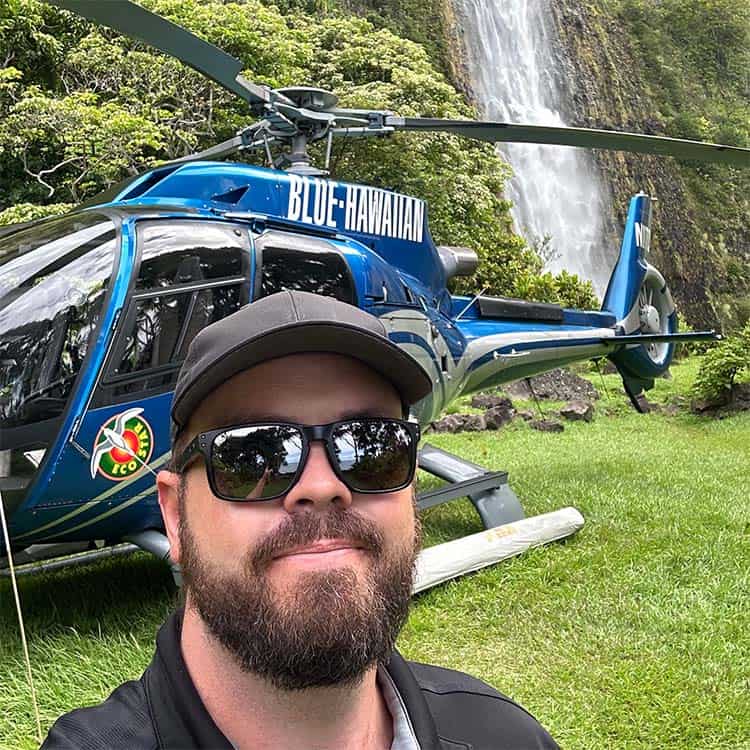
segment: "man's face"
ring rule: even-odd
[[[349,490],[333,472],[323,445],[314,442],[299,480],[284,497],[264,502],[236,503],[219,500],[211,492],[202,460],[192,463],[179,486],[179,526],[172,553],[182,566],[188,606],[196,609],[210,630],[246,670],[261,675],[280,688],[295,689],[357,681],[367,668],[387,657],[407,613],[419,533],[413,505],[413,487],[385,494],[357,494]],[[356,416],[401,417],[401,402],[390,383],[355,359],[331,354],[298,354],[265,362],[234,377],[201,403],[187,428],[189,436],[215,427],[257,421],[283,421],[318,425]]]

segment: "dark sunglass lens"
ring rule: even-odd
[[[223,496],[238,500],[261,500],[285,493],[291,485],[300,463],[303,447],[302,435],[297,428],[283,425],[257,425],[230,428],[218,435],[214,440],[211,453],[211,461],[216,489]]]
[[[332,439],[341,473],[352,490],[366,492],[389,491],[405,486],[411,478],[414,468],[412,464],[414,455],[412,436],[403,424],[393,420],[354,420],[337,426],[332,433]]]

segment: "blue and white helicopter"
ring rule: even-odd
[[[42,547],[65,552],[95,543],[106,548],[126,540],[165,554],[153,476],[170,458],[169,411],[176,376],[191,340],[200,329],[254,300],[288,287],[334,296],[381,318],[393,339],[420,363],[433,379],[433,392],[415,408],[415,417],[426,426],[456,397],[577,361],[606,356],[615,364],[633,401],[670,366],[676,341],[714,337],[713,332],[678,334],[675,306],[662,274],[648,262],[652,200],[643,193],[632,198],[619,257],[600,311],[580,311],[552,305],[479,295],[473,298],[452,295],[446,286],[453,276],[473,273],[479,260],[471,250],[436,246],[430,235],[427,205],[418,198],[372,187],[335,181],[311,164],[306,147],[315,140],[343,137],[385,136],[400,131],[445,131],[490,142],[515,141],[625,150],[750,165],[749,150],[628,133],[482,122],[400,117],[390,112],[338,109],[335,94],[314,88],[272,90],[243,79],[240,62],[183,29],[127,0],[99,3],[53,0],[54,4],[139,39],[178,58],[244,99],[257,120],[225,143],[143,174],[67,216],[3,229],[0,252],[0,492],[8,521],[11,551],[20,563]],[[477,467],[462,475],[449,467],[453,457],[435,451],[422,466],[461,485],[455,493],[477,497],[498,490]],[[252,148],[266,153],[272,168],[216,161],[232,153]],[[487,526],[499,519],[479,506]],[[274,162],[271,148],[283,150]]]

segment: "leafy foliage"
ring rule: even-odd
[[[244,104],[184,65],[141,44],[35,0],[0,0],[0,59],[6,62],[0,81],[0,206],[17,206],[9,216],[36,217],[40,210],[20,207],[79,202],[117,182],[167,160],[192,153],[228,137],[249,121]],[[365,19],[339,12],[328,15],[319,3],[286,3],[284,16],[277,7],[252,0],[233,2],[186,0],[143,0],[144,5],[243,60],[245,77],[276,87],[302,83],[334,90],[343,106],[383,108],[407,115],[446,117],[473,116],[473,111],[436,68],[423,47]],[[592,306],[597,304],[590,286],[569,275],[541,274],[542,262],[512,229],[508,202],[501,197],[509,171],[490,145],[468,142],[446,133],[420,136],[338,143],[333,162],[336,179],[373,184],[424,198],[429,203],[432,232],[436,242],[474,247],[482,260],[477,277],[456,284],[459,291],[475,290],[478,284],[496,293]]]
[[[725,400],[731,397],[732,390],[738,379],[744,374],[750,374],[750,322],[748,322],[741,331],[728,337],[713,348],[705,355],[693,386],[694,395],[700,398],[711,400]]]
[[[55,204],[39,205],[28,203],[21,203],[0,212],[0,226],[32,221],[44,218],[61,215],[68,212],[73,208],[73,204],[69,203],[59,203]]]

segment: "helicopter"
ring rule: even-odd
[[[69,551],[92,546],[109,548],[125,540],[167,556],[153,475],[170,460],[169,412],[178,369],[196,332],[255,300],[287,288],[336,297],[381,319],[392,340],[418,361],[433,380],[432,392],[413,408],[413,417],[427,426],[457,397],[602,355],[613,361],[636,408],[643,394],[670,367],[676,342],[718,338],[714,331],[678,333],[677,312],[665,278],[648,261],[653,200],[642,192],[631,199],[619,256],[599,310],[586,311],[477,293],[474,297],[451,294],[447,286],[454,277],[475,273],[479,260],[472,249],[436,245],[430,234],[428,208],[422,199],[375,187],[337,181],[311,162],[309,143],[325,141],[327,167],[334,138],[387,137],[396,132],[448,132],[493,143],[511,141],[621,150],[750,166],[750,150],[691,141],[599,130],[399,116],[389,111],[338,109],[336,94],[313,87],[273,89],[243,79],[241,62],[195,35],[129,0],[92,3],[79,0],[49,0],[53,4],[138,39],[185,62],[246,102],[254,121],[225,142],[133,177],[66,216],[2,228],[0,241],[0,493],[9,523],[10,550],[0,542],[0,555],[34,559],[27,551],[40,546]],[[458,496],[500,485],[476,485],[486,472],[458,473]],[[451,477],[450,454],[437,452],[421,466],[444,478]],[[245,150],[265,153],[269,167],[220,160]]]

